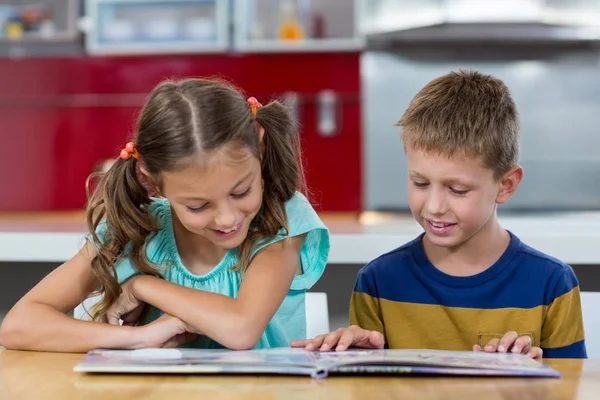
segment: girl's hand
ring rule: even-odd
[[[120,320],[122,320],[124,325],[134,326],[137,323],[146,305],[147,304],[137,299],[134,289],[134,283],[141,277],[135,276],[126,281],[121,287],[122,289],[122,293],[115,303],[108,309],[106,316],[106,322],[113,325],[120,325]]]
[[[185,323],[179,319],[168,314],[164,314],[156,320],[149,324],[135,329],[137,330],[138,338],[136,348],[174,348],[190,342],[196,339],[199,335],[189,332]]]

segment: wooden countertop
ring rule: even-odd
[[[323,380],[315,380],[305,377],[255,376],[146,375],[89,375],[73,372],[73,368],[82,358],[83,354],[70,354],[5,351],[0,346],[0,400],[41,399],[49,400],[78,399],[128,399],[208,399],[212,400],[231,399],[283,399],[288,400],[303,399],[353,399],[357,400],[386,399],[480,399],[530,399],[558,400],[567,399],[598,399],[600,391],[600,360],[548,360],[544,361],[562,373],[563,377],[559,379],[545,378],[509,378],[415,377],[405,376],[383,377],[330,377]]]

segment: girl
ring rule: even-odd
[[[306,327],[304,301],[305,293],[321,276],[329,254],[329,233],[305,197],[296,190],[304,187],[297,132],[287,109],[276,100],[263,107],[252,97],[246,102],[236,89],[223,82],[199,79],[161,82],[152,92],[139,117],[136,142],[129,142],[115,163],[101,179],[89,202],[86,215],[89,230],[88,241],[76,256],[52,272],[20,300],[7,315],[0,330],[0,341],[6,348],[47,351],[83,352],[96,348],[131,348],[177,346],[193,340],[191,346],[242,349],[288,346],[291,339],[304,339]],[[92,310],[92,321],[77,320],[65,315],[92,293],[102,297]]]

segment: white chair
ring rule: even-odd
[[[313,338],[316,336],[327,333],[330,331],[329,325],[328,304],[327,294],[319,292],[307,292],[305,299],[306,325],[307,338]],[[81,304],[76,307],[73,312],[74,319],[88,320],[91,318],[88,314],[94,304],[99,300],[100,296],[95,296],[87,299]]]
[[[92,307],[100,300],[101,296],[97,295],[99,296],[94,296],[86,299],[83,303],[79,304],[73,311],[73,316],[75,319],[86,320],[91,320],[91,315],[90,317]]]
[[[600,292],[581,292],[581,297],[582,309],[585,333],[587,352],[588,358],[600,358],[600,315],[598,311],[600,308]]]
[[[306,321],[306,328],[307,338],[313,338],[316,336],[327,333],[330,331],[327,294],[323,292],[307,292],[305,299]]]

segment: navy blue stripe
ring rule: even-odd
[[[554,299],[578,286],[578,282],[571,267],[532,249],[511,234],[511,243],[503,256],[492,266],[482,273],[467,277],[450,276],[435,268],[427,259],[421,243],[421,236],[407,244],[374,260],[361,270],[357,278],[354,290],[378,298],[401,302],[441,305],[451,307],[492,309],[505,308],[532,308],[542,305],[550,305]]]
[[[542,348],[544,358],[587,358],[587,353],[586,349],[585,340],[581,340],[583,341],[576,342],[570,345],[558,348]]]

